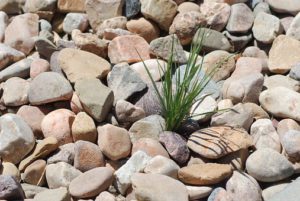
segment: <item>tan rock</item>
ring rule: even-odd
[[[45,181],[45,175],[46,165],[46,161],[42,160],[37,160],[35,161],[27,167],[22,175],[22,177],[23,181],[29,184],[40,186],[44,185]]]
[[[119,17],[115,17],[104,20],[97,28],[97,32],[96,33],[98,37],[103,38],[105,30],[108,29],[120,29],[125,30],[126,28],[127,18],[123,16],[117,16]]]
[[[162,144],[159,143],[159,141],[149,138],[140,138],[140,139],[134,142],[132,146],[132,154],[133,154],[138,151],[143,151],[148,155],[151,157],[154,157],[159,155],[169,158],[169,154],[168,153],[162,145]]]
[[[58,0],[57,5],[58,8],[60,12],[84,12],[85,10],[85,0]]]
[[[196,3],[192,2],[184,2],[178,6],[177,10],[179,13],[183,13],[192,11],[196,11],[199,12],[200,10],[199,4],[198,6]]]
[[[116,102],[115,109],[116,117],[119,123],[125,123],[123,124],[133,123],[145,117],[145,112],[143,109],[132,104],[131,103],[124,100],[120,100]]]
[[[84,112],[79,112],[76,116],[74,121],[72,125],[72,135],[74,142],[81,140],[89,141],[95,143],[97,138],[97,132],[95,124],[92,118]]]
[[[13,163],[7,162],[2,162],[1,166],[0,167],[0,175],[8,175],[13,177],[18,181],[22,180],[21,179],[20,171],[18,169]]]

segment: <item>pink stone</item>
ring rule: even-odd
[[[48,61],[43,59],[35,59],[37,60],[33,60],[30,67],[30,77],[33,79],[34,78],[41,73],[46,72],[50,70],[50,65]]]
[[[169,158],[169,154],[168,153],[160,143],[156,140],[149,138],[141,138],[133,143],[132,150],[132,154],[133,154],[138,151],[143,151],[149,155],[149,156],[153,157],[159,155],[163,156],[167,158]]]

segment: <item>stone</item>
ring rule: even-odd
[[[21,117],[30,127],[34,135],[37,139],[41,139],[43,136],[41,128],[41,123],[46,113],[46,111],[36,106],[22,105],[24,106],[20,107],[16,114]]]
[[[50,137],[50,136],[54,137],[58,140],[58,144],[61,145],[65,144],[70,143],[73,141],[71,134],[71,127],[73,122],[75,118],[75,114],[71,111],[66,109],[59,109],[51,112],[46,115],[42,121],[41,126],[44,137]]]
[[[252,28],[253,34],[255,39],[265,44],[270,44],[274,41],[277,36],[283,33],[283,28],[279,19],[275,16],[264,12],[259,12],[255,18],[254,23]]]
[[[97,127],[98,135],[98,144],[101,150],[105,156],[112,160],[118,160],[126,157],[130,154],[131,150],[131,143],[129,135],[127,130],[126,129],[111,125],[112,124],[105,124],[105,125]]]
[[[253,12],[254,16],[256,17],[258,14],[263,12],[264,13],[271,14],[271,12],[269,4],[266,2],[260,2],[254,7]]]
[[[248,131],[253,121],[254,114],[253,114],[251,109],[247,107],[243,104],[240,103],[223,112],[220,112],[212,116],[211,121],[211,125],[214,126],[220,126],[224,125],[234,127],[241,127]]]
[[[289,28],[287,29],[286,34],[287,36],[292,37],[298,40],[300,40],[300,37],[298,36],[299,32],[300,20],[300,16],[298,13],[293,19],[290,24]]]
[[[219,183],[230,176],[232,172],[231,166],[226,164],[207,163],[205,164],[195,164],[191,165],[181,168],[178,172],[178,179],[184,183],[186,184],[193,185],[211,185]]]
[[[300,155],[300,150],[298,144],[299,146],[300,138],[300,131],[296,130],[290,130],[286,132],[285,133],[281,138],[281,143],[285,152],[288,157],[289,160],[295,162],[299,161]]]
[[[218,187],[214,189],[208,198],[208,200],[206,201],[227,201],[228,199],[227,192],[224,188],[220,187]]]
[[[86,0],[85,5],[85,9],[88,16],[88,19],[90,24],[93,29],[93,30],[97,30],[97,28],[104,20],[119,16],[122,16],[122,9],[124,1],[122,0]]]
[[[109,43],[108,50],[108,56],[111,62],[115,64],[123,62],[132,63],[138,62],[144,60],[150,59],[150,52],[149,45],[145,39],[137,35],[125,35],[123,36],[119,36],[115,38]]]
[[[140,0],[141,4],[141,12],[145,18],[152,20],[158,24],[160,28],[166,31],[168,31],[171,24],[176,14],[177,8],[177,6],[175,2],[171,0]]]
[[[67,79],[66,79],[61,75],[57,73],[53,72],[45,72],[40,74],[36,77],[33,80],[30,84],[30,86],[28,94],[29,102],[33,105],[40,105],[53,102],[66,100],[70,100],[72,96],[73,92],[72,86],[70,84]]]
[[[125,16],[129,19],[133,18],[134,17],[139,14],[141,8],[141,4],[139,0],[125,0],[125,6],[124,10],[125,12]]]
[[[295,14],[299,12],[300,10],[300,2],[298,2],[291,0],[283,1],[285,0],[267,0],[267,2],[274,11],[281,13],[286,13]]]
[[[73,143],[70,143],[60,146],[56,153],[55,153],[51,156],[48,158],[47,163],[50,164],[61,162],[64,162],[73,165],[74,161],[75,153],[75,144]]]
[[[39,14],[39,12],[48,11],[53,11],[55,8],[56,4],[56,0],[50,0],[46,1],[40,0],[29,0],[25,2],[24,8],[23,8],[25,13],[35,13]]]
[[[300,59],[299,55],[295,53],[300,50],[300,42],[297,40],[291,37],[284,35],[280,35],[275,39],[269,52],[269,58],[268,65],[269,69],[272,73],[283,74],[287,72],[291,69],[294,64],[299,63]],[[282,51],[284,49],[287,51]]]
[[[92,118],[84,112],[79,112],[76,116],[72,125],[72,135],[74,142],[81,140],[88,141],[95,143],[97,138],[97,132],[95,124]]]
[[[38,186],[25,183],[22,183],[21,185],[24,192],[26,198],[31,199],[33,199],[35,195],[43,191],[48,190],[47,188]]]
[[[46,177],[49,188],[54,189],[62,187],[69,187],[70,184],[72,180],[76,178],[83,173],[71,165],[67,163],[63,162],[57,162],[59,163],[52,164],[48,164],[46,168]]]
[[[88,171],[82,174],[73,180],[72,181],[69,187],[69,191],[72,196],[72,197],[79,198],[86,198],[93,197],[98,195],[102,192],[108,189],[108,187],[112,184],[113,180],[113,172],[111,168],[103,167],[99,167]]]
[[[72,111],[76,114],[80,113],[78,112],[83,112],[84,110],[79,98],[77,94],[75,93],[77,92],[74,92],[72,97],[71,100],[70,106]]]
[[[86,141],[80,140],[76,142],[75,143],[75,147],[74,166],[75,168],[83,172],[85,172],[95,168],[104,166],[105,162],[104,157],[99,147],[93,143]]]
[[[253,34],[248,32],[248,33],[241,35],[237,34],[233,34],[227,31],[223,31],[223,33],[228,39],[232,45],[232,47],[231,51],[240,51],[244,49],[248,44],[250,42],[253,40]]]
[[[231,10],[230,15],[226,28],[229,32],[234,33],[245,33],[249,31],[247,30],[250,30],[253,24],[254,18],[254,16],[251,10],[246,4],[242,3],[238,3],[231,6]]]
[[[207,21],[207,25],[212,29],[218,31],[222,31],[225,27],[227,23],[230,16],[230,12],[231,12],[230,6],[226,3],[207,2],[200,4],[200,11],[205,17]]]
[[[116,201],[116,197],[112,194],[106,191],[104,191],[100,193],[99,196],[96,197],[95,201]]]
[[[179,13],[183,13],[191,11],[198,11],[199,13],[199,7],[200,9],[199,5],[195,4],[197,3],[191,2],[185,2],[181,3],[179,6],[178,4],[177,10]]]
[[[150,21],[146,20],[146,19],[142,17],[138,19],[133,19],[129,21],[126,23],[126,27],[128,30],[129,31],[138,35],[142,37],[149,43],[153,40],[159,37],[160,32],[159,28],[155,24]]]
[[[298,93],[294,91],[284,87],[276,87],[274,88],[268,89],[264,91],[260,94],[259,101],[261,105],[266,111],[270,113],[276,117],[286,118],[290,118],[295,120],[299,122],[300,118],[298,111],[298,108],[300,108],[300,105],[297,104],[300,99],[300,97]],[[285,96],[280,95],[285,93]]]
[[[26,122],[20,117],[14,114],[5,114],[0,117],[0,125],[1,129],[0,133],[1,139],[0,150],[0,154],[4,162],[10,162],[16,164],[20,162],[33,148],[35,143],[35,139],[33,134],[30,128]]]
[[[38,15],[30,13],[26,13],[26,14],[19,15],[14,18],[10,24],[6,27],[5,32],[5,38],[4,42],[5,44],[10,46],[15,49],[20,51],[27,55],[29,54],[34,47],[34,41],[33,37],[38,36],[38,19],[39,19]]]
[[[192,119],[199,122],[204,122],[209,121],[211,117],[217,109],[217,103],[214,98],[210,97],[212,96],[208,96],[201,100],[200,100],[194,103],[190,111],[191,119]]]
[[[25,170],[26,167],[34,161],[38,159],[41,159],[47,156],[58,148],[58,141],[56,138],[52,137],[47,137],[49,138],[45,138],[38,143],[37,144],[33,152],[29,156],[22,160],[20,164],[19,165],[19,170],[21,171]]]
[[[246,168],[248,173],[257,180],[259,181],[266,182],[272,182],[279,181],[286,178],[290,176],[294,173],[294,169],[292,165],[284,156],[272,149],[268,148],[263,148],[265,149],[260,149],[251,154],[248,158],[246,162]]]
[[[252,145],[252,139],[249,135],[244,129],[234,128],[223,126],[217,127],[212,127],[204,129],[198,130],[200,131],[195,132],[190,136],[188,140],[187,145],[192,151],[198,154],[203,157],[211,159],[215,159],[219,158],[228,154],[242,149],[246,149]],[[223,144],[220,147],[220,141]]]
[[[58,61],[59,65],[66,75],[68,79],[71,83],[75,83],[78,80],[82,79],[95,78],[99,78],[101,79],[107,76],[107,75],[110,70],[110,63],[104,59],[94,54],[84,51],[70,48],[66,48],[62,50],[61,50],[58,56]]]
[[[88,25],[88,21],[87,16],[86,14],[76,13],[68,13],[64,19],[63,24],[63,29],[65,33],[70,34],[71,34],[74,29],[77,29],[83,32],[84,31],[87,29]]]
[[[8,106],[20,106],[28,103],[28,97],[29,85],[30,85],[28,81],[21,78],[15,77],[8,79],[5,83],[3,89],[3,94],[2,98],[5,105]]]
[[[266,77],[265,76],[264,82],[264,86],[268,89],[269,89],[282,86],[283,87],[296,91],[300,91],[300,83],[297,81],[287,76],[281,75],[272,75],[274,76]]]
[[[247,174],[242,172],[236,171],[234,171],[232,177],[227,181],[226,186],[227,194],[231,201],[236,201],[242,200],[247,201],[262,201],[262,191],[258,183],[254,178]]]
[[[126,192],[130,186],[131,184],[131,179],[134,174],[134,173],[141,172],[146,167],[149,162],[151,158],[151,157],[146,154],[145,152],[141,151],[136,151],[129,159],[129,160],[114,173],[115,179],[115,185],[118,190],[122,195],[126,194]]]
[[[289,184],[283,189],[277,193],[273,194],[275,195],[270,198],[271,199],[266,199],[266,201],[278,201],[283,200],[288,201],[292,201],[296,200],[294,199],[299,197],[299,192],[296,190],[298,189],[300,184],[300,181],[299,176],[298,178]]]
[[[289,73],[289,77],[295,80],[300,81],[300,67],[299,63],[294,65],[293,65]]]
[[[50,60],[51,56],[54,52],[58,50],[58,46],[57,48],[56,45],[55,45],[48,39],[42,36],[40,36],[35,38],[35,47],[39,54],[43,56],[45,58],[49,60]]]
[[[147,165],[144,170],[145,173],[150,174],[159,174],[169,176],[175,179],[177,179],[177,173],[180,168],[174,161],[170,159],[160,155],[157,155],[151,159]]]
[[[58,0],[57,5],[58,8],[60,12],[84,12],[85,2],[85,0],[75,0],[77,1],[71,0]]]
[[[175,17],[169,29],[169,33],[172,34],[176,34],[182,45],[186,45],[190,44],[195,34],[200,26],[202,26],[206,25],[206,20],[204,16],[204,15],[199,12],[195,11],[189,11],[191,12],[180,13]]]
[[[183,137],[178,134],[174,132],[166,131],[163,132],[159,134],[159,139],[160,143],[164,146],[171,158],[179,164],[184,164],[186,163],[190,156],[190,152],[187,146],[187,142],[185,141]]]
[[[5,30],[7,26],[8,22],[8,17],[6,13],[2,11],[0,13],[0,42],[3,42],[5,35]]]
[[[277,126],[277,133],[278,133],[280,138],[282,138],[286,132],[291,131],[289,130],[293,130],[300,131],[300,127],[298,123],[294,120],[290,119],[284,119],[280,121],[279,122]]]
[[[36,160],[28,166],[27,167],[22,175],[22,180],[27,183],[30,184],[40,186],[44,185],[45,181],[45,177],[46,161],[42,160]]]
[[[145,82],[139,77],[139,74],[128,65],[115,65],[112,70],[109,74],[107,78],[107,83],[109,88],[113,90],[115,103],[119,100],[126,100],[128,99],[135,94],[144,90],[147,86]]]
[[[98,123],[99,122],[103,121],[106,117],[112,106],[114,101],[114,96],[112,90],[101,83],[101,81],[95,78],[90,78],[88,79],[84,79],[78,80],[75,84],[75,89],[76,93],[78,96],[83,107],[85,112],[95,119]]]
[[[1,57],[0,68],[1,70],[8,66],[9,65],[18,61],[24,58],[26,58],[25,57],[24,53],[17,50],[5,44],[1,43],[0,46],[0,59]]]
[[[197,200],[208,197],[211,193],[213,189],[211,188],[213,187],[201,186],[186,186],[186,187],[188,191],[189,196],[189,200]]]
[[[115,109],[115,114],[117,119],[119,123],[124,124],[130,124],[135,122],[145,117],[145,112],[143,109],[132,104],[131,103],[124,100],[120,100],[116,102]]]
[[[165,130],[165,121],[161,116],[157,115],[151,115],[137,121],[130,127],[129,132],[130,138],[132,143],[133,143],[139,139],[142,138],[151,138],[157,140],[159,139],[159,134],[163,131]]]
[[[151,157],[154,157],[158,155],[165,156],[163,157],[169,158],[168,152],[164,149],[164,147],[160,144],[158,140],[153,139],[149,138],[140,138],[132,144],[132,154],[133,154],[138,151],[142,151],[144,152]]]
[[[248,149],[240,149],[240,150],[230,153],[218,159],[217,162],[223,164],[229,164],[232,168],[232,169],[240,171],[245,169],[245,164],[247,157],[248,159],[249,153]]]
[[[105,30],[110,29],[119,29],[126,30],[127,18],[123,16],[117,16],[119,17],[114,17],[104,20],[97,28],[97,30],[96,35],[101,38],[103,38]]]
[[[69,193],[67,188],[63,187],[55,189],[48,189],[36,194],[33,200],[46,201],[56,200],[57,201],[71,201],[71,197]]]
[[[258,120],[254,122],[251,126],[251,130],[250,133],[253,138],[253,141],[256,149],[270,148],[280,153],[281,151],[281,146],[279,136],[274,127],[271,120],[267,119],[258,119]]]
[[[33,79],[38,75],[44,72],[50,71],[50,65],[48,61],[43,59],[36,59],[32,61],[30,68],[30,78]]]
[[[107,56],[107,52],[108,44],[106,41],[99,39],[97,35],[90,33],[82,33],[80,30],[76,29],[72,31],[72,39],[78,49],[92,53],[98,55],[99,57],[106,58]]]
[[[5,175],[14,177],[16,181],[20,181],[21,179],[20,171],[18,169],[13,163],[7,162],[2,162],[2,163],[0,167],[0,175]]]
[[[285,34],[287,32],[294,18],[293,16],[286,16],[288,17],[281,18],[280,21],[283,27]]]
[[[112,40],[117,37],[119,36],[130,35],[134,35],[134,34],[126,30],[118,28],[114,29],[110,28],[106,28],[108,29],[105,29],[103,35],[103,39],[108,40]]]
[[[211,29],[205,28],[199,28],[195,35],[193,39],[193,43],[199,43],[204,37],[204,39],[202,42],[203,50],[208,51],[221,50],[228,51],[232,51],[233,49],[233,48],[226,36],[225,36],[220,32]]]
[[[5,200],[23,200],[24,198],[24,193],[20,184],[11,176],[4,175],[0,175],[0,199]]]
[[[264,189],[263,188],[262,195],[262,196],[264,200],[268,200],[270,199],[276,194],[283,190],[289,183],[284,183],[280,182],[280,183],[275,184]]]

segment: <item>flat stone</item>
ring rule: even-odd
[[[65,73],[68,79],[71,83],[75,83],[76,81],[80,79],[95,78],[101,78],[99,79],[106,77],[106,76],[110,70],[110,65],[106,60],[91,53],[85,51],[74,49],[68,48],[64,48],[66,49],[61,50],[58,56],[58,61],[59,65],[61,68]]]
[[[144,170],[145,173],[150,174],[160,174],[172,177],[172,178],[177,179],[177,175],[178,171],[180,168],[174,161],[170,159],[160,155],[159,155],[152,158],[147,165]]]
[[[0,64],[0,68],[1,70],[9,65],[18,61],[26,57],[24,53],[13,48],[5,44],[1,43],[0,46],[0,57],[1,61]]]
[[[98,195],[102,192],[108,189],[108,187],[112,184],[113,180],[113,172],[111,168],[103,167],[99,167],[88,171],[82,174],[73,180],[72,181],[69,187],[69,191],[72,196],[72,197],[79,198],[85,198],[94,197]]]
[[[243,129],[220,126],[221,127],[212,127],[200,130],[192,134],[189,138],[187,145],[191,150],[203,157],[211,159],[216,159],[238,150],[247,148],[252,145],[252,140],[248,133]],[[222,142],[222,146],[219,146],[220,142]]]
[[[279,181],[293,175],[294,171],[294,169],[291,162],[288,161],[284,156],[272,149],[268,148],[263,148],[265,149],[260,149],[251,154],[248,158],[246,162],[246,168],[248,173],[257,180],[259,181],[266,182],[272,182]]]
[[[106,117],[112,106],[113,105],[114,97],[112,90],[101,83],[101,81],[95,78],[90,78],[88,79],[84,79],[78,80],[75,84],[75,90],[86,113],[87,113],[92,117],[98,122],[99,122],[103,121]]]
[[[282,0],[267,0],[267,2],[274,11],[281,13],[286,13],[295,14],[299,12],[300,10],[300,2],[299,2],[292,0],[286,0],[288,1]]]
[[[191,165],[181,168],[178,172],[178,179],[186,184],[195,185],[211,185],[219,183],[230,176],[232,172],[231,166],[226,164],[207,163],[205,164],[195,164]]]
[[[28,103],[28,99],[29,83],[28,81],[21,78],[15,77],[8,79],[5,83],[3,89],[3,96],[2,96],[4,104],[7,106],[20,106]]]
[[[74,121],[72,125],[72,135],[74,142],[81,140],[88,141],[95,143],[97,138],[97,133],[96,126],[92,118],[84,112],[79,112],[76,116]]]
[[[85,11],[84,6],[85,8],[85,0],[75,0],[77,1],[71,0],[58,0],[57,2],[57,6],[60,12],[83,12]]]
[[[27,183],[30,184],[41,186],[45,184],[45,177],[46,161],[42,160],[36,160],[28,166],[27,167],[22,175],[22,180]]]
[[[36,77],[33,80],[30,84],[29,92],[28,94],[29,102],[34,105],[40,105],[53,102],[66,100],[70,100],[72,96],[73,92],[72,86],[70,84],[67,79],[66,79],[61,75],[57,73],[53,72],[45,72],[40,74]]]
[[[65,33],[70,34],[71,34],[74,29],[77,29],[83,32],[84,31],[87,29],[88,25],[88,21],[87,16],[86,14],[76,13],[68,13],[64,19],[63,24],[63,29]]]
[[[33,134],[30,128],[26,122],[20,117],[14,114],[5,114],[0,117],[0,125],[1,129],[0,134],[1,138],[0,149],[0,154],[3,160],[3,161],[10,162],[16,164],[20,162],[33,148],[35,144],[35,139]]]
[[[41,192],[35,195],[33,200],[46,201],[50,201],[54,200],[59,201],[71,201],[71,197],[69,193],[67,188],[63,187],[55,189],[48,189]]]
[[[23,200],[24,198],[24,194],[21,185],[11,176],[4,175],[0,175],[0,199],[5,200]]]

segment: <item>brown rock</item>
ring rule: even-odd
[[[42,160],[36,160],[26,168],[22,177],[24,181],[25,182],[29,184],[40,186],[42,186],[45,182],[45,177],[46,161]]]
[[[119,123],[123,123],[125,124],[130,123],[128,124],[133,123],[145,117],[145,113],[143,109],[139,107],[135,106],[129,102],[128,102],[124,100],[120,100],[116,102],[115,109],[116,117]]]
[[[169,154],[168,153],[164,148],[159,142],[159,141],[149,138],[141,138],[139,139],[133,143],[132,150],[132,154],[133,154],[138,151],[143,151],[148,155],[152,157],[159,155],[163,156],[167,158],[169,158]]]
[[[84,12],[85,10],[85,0],[58,0],[57,5],[58,8],[60,12]]]
[[[89,141],[95,143],[97,138],[97,132],[95,124],[92,118],[84,112],[79,112],[76,116],[74,121],[72,125],[72,135],[74,142],[81,140]]]

